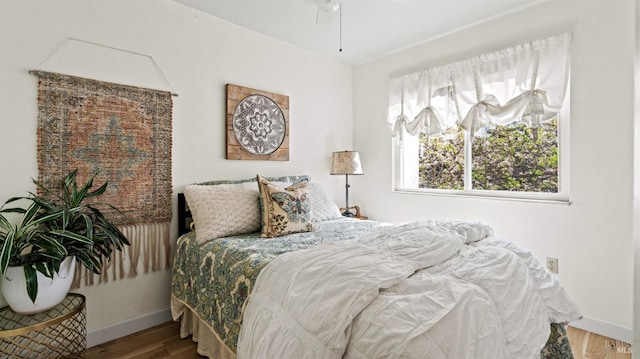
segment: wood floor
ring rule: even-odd
[[[153,359],[179,359],[203,358],[196,353],[196,345],[190,338],[184,339],[179,339],[179,324],[170,322],[88,349],[86,355],[87,359],[117,358],[130,359],[142,359],[146,358]],[[631,345],[577,329],[569,326],[568,333],[575,359],[631,359]]]
[[[632,353],[632,348],[630,343],[619,341],[571,327],[568,327],[567,333],[575,359],[631,359]]]
[[[197,354],[196,345],[191,339],[191,337],[184,339],[179,338],[179,323],[170,322],[121,338],[88,349],[86,353],[86,359],[118,358],[129,359],[127,358],[146,359],[177,359],[204,358]]]

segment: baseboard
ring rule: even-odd
[[[587,317],[584,317],[583,319],[569,323],[570,326],[614,339],[629,343],[633,343],[633,330],[629,328]]]
[[[93,330],[87,333],[87,346],[88,348],[146,329],[171,321],[172,317],[170,308],[167,308],[111,325]],[[633,343],[633,329],[587,317],[578,321],[570,322],[570,326],[604,336],[610,338],[623,341],[629,343]]]
[[[118,338],[168,322],[172,320],[171,311],[169,307],[158,311],[147,314],[124,321],[90,331],[87,334],[87,347],[89,348]]]

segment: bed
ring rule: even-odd
[[[307,176],[259,177],[235,181],[213,181],[186,186],[183,194],[178,194],[179,234],[172,272],[171,307],[173,318],[181,323],[181,338],[192,337],[198,344],[198,354],[213,358],[370,358],[377,357],[482,358],[573,358],[565,330],[566,323],[581,318],[580,312],[557,281],[527,250],[495,236],[489,226],[473,222],[427,220],[402,224],[392,224],[343,217],[318,183],[311,182]]]

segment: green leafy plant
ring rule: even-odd
[[[489,129],[484,137],[476,137],[471,144],[472,166],[466,170],[471,172],[471,187],[476,190],[558,193],[558,120],[554,119],[538,129],[532,129],[522,124],[499,126]],[[444,138],[430,138],[420,133],[421,151],[419,157],[419,188],[463,190],[465,171],[465,140],[464,131],[455,127],[446,132]]]
[[[0,209],[0,274],[6,278],[6,271],[9,266],[23,266],[25,275],[27,292],[34,303],[38,292],[37,271],[50,278],[58,272],[62,261],[69,256],[75,256],[80,263],[94,273],[100,274],[104,262],[109,260],[111,255],[115,250],[122,251],[129,242],[120,230],[106,218],[98,207],[106,206],[121,214],[119,210],[112,205],[96,203],[86,203],[87,199],[99,196],[107,190],[108,181],[94,190],[92,185],[96,175],[92,175],[84,185],[80,186],[76,182],[77,170],[70,173],[54,188],[47,188],[35,180],[33,181],[40,190],[40,195],[31,193],[27,196],[10,198]],[[5,216],[12,213],[20,215],[21,219],[15,225]],[[28,202],[27,208],[7,206],[19,202]]]

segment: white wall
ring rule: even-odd
[[[0,148],[2,152],[0,159],[0,202],[33,189],[30,178],[37,178],[36,146],[37,80],[27,72],[35,67],[66,39],[70,37],[152,56],[179,96],[174,98],[173,119],[173,192],[181,191],[184,184],[213,179],[254,177],[257,173],[266,175],[309,174],[313,180],[322,182],[337,202],[343,200],[343,178],[329,175],[332,151],[352,148],[352,68],[250,31],[167,0],[56,0],[0,0]],[[225,161],[225,83],[231,83],[288,95],[290,99],[290,161]],[[165,313],[169,305],[170,273],[166,271],[80,289],[87,297],[89,332],[159,312]],[[144,86],[165,85],[161,75],[150,76],[145,65],[115,59],[119,54],[98,48],[71,51],[75,56],[68,56],[64,46],[45,61],[39,69],[63,72],[103,80],[129,82]],[[85,55],[91,58],[107,57],[99,66],[85,59]],[[174,217],[172,245],[176,237]],[[129,66],[141,66],[133,72]],[[115,334],[124,334],[119,327]]]
[[[560,280],[583,311],[591,330],[631,342],[633,319],[633,251],[632,228],[633,172],[633,74],[635,43],[635,19],[634,2],[630,0],[561,0],[544,3],[424,43],[357,67],[354,71],[354,149],[361,151],[365,175],[354,178],[352,191],[355,201],[370,218],[388,221],[406,221],[419,218],[457,218],[483,221],[493,226],[497,234],[527,247],[540,259],[549,256],[559,258]],[[573,31],[571,87],[570,162],[571,179],[570,183],[571,205],[395,193],[391,191],[391,133],[386,123],[387,81],[391,77],[427,66],[436,66],[521,42],[528,41],[564,31]]]

